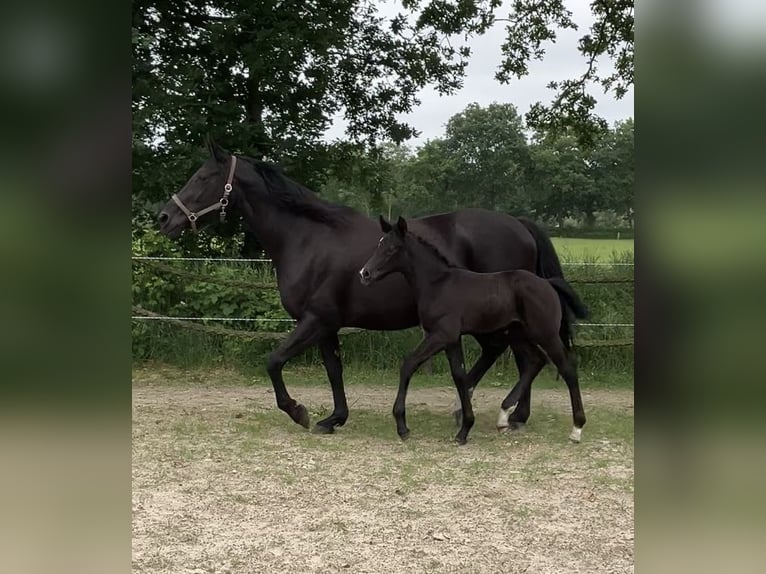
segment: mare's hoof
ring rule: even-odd
[[[467,444],[467,438],[456,437],[455,440],[458,446],[463,446]]]
[[[314,427],[314,434],[320,434],[324,435],[333,434],[335,429],[333,425],[328,426],[317,423]]]
[[[310,419],[309,414],[305,406],[298,404],[294,408],[291,417],[293,421],[307,429],[309,429],[310,425]]]
[[[399,433],[399,436],[402,442],[404,442],[408,439],[410,435],[410,431],[408,430],[402,433]]]
[[[572,442],[576,443],[580,443],[581,442],[581,438],[582,428],[580,428],[574,427],[571,432],[569,436],[569,438]]]

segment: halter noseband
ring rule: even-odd
[[[226,215],[226,208],[229,203],[229,196],[232,190],[232,183],[236,167],[237,160],[236,156],[232,155],[231,160],[230,168],[226,184],[224,186],[224,191],[223,195],[219,201],[197,212],[193,212],[187,208],[176,194],[172,194],[172,199],[185,214],[190,222],[193,231],[197,233],[196,221],[200,217],[210,212],[220,208],[220,221],[224,223]]]

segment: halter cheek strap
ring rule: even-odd
[[[197,233],[196,221],[202,216],[212,211],[220,209],[220,221],[224,223],[226,216],[226,209],[229,203],[229,196],[232,190],[232,184],[235,172],[237,160],[236,156],[232,155],[231,160],[230,167],[227,180],[224,186],[224,193],[219,201],[197,212],[193,212],[185,206],[179,197],[174,193],[171,198],[187,217],[191,225],[192,230]]]

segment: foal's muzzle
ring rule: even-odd
[[[360,279],[361,283],[366,286],[367,285],[369,285],[372,281],[372,276],[369,270],[365,267],[364,267],[359,271]]]

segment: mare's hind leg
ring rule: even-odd
[[[458,343],[447,346],[446,351],[454,383],[456,387],[461,407],[461,427],[456,437],[457,444],[464,445],[467,441],[467,436],[474,423],[474,415],[471,402],[471,397],[468,392],[468,380],[464,365],[464,358],[462,345],[459,341]]]
[[[343,426],[348,419],[348,408],[343,381],[343,369],[340,354],[340,347],[337,333],[333,333],[320,341],[318,345],[321,353],[323,362],[331,385],[334,403],[334,410],[330,416],[316,423],[314,431],[324,434],[333,433],[336,426]]]
[[[512,425],[509,417],[518,407],[523,396],[529,396],[532,382],[546,364],[546,358],[536,347],[525,342],[514,342],[512,346],[515,357],[523,357],[520,367],[520,375],[519,380],[503,401],[498,415],[497,428],[502,431]]]
[[[569,355],[558,335],[551,337],[546,343],[541,345],[557,368],[562,377],[567,385],[570,395],[574,424],[573,429],[569,436],[572,441],[579,443],[581,438],[582,429],[586,421],[579,385],[576,363],[574,357]]]
[[[482,350],[480,357],[467,375],[467,390],[469,399],[471,398],[475,388],[486,373],[492,366],[498,358],[508,347],[508,343],[505,336],[499,335],[474,335]],[[458,395],[458,399],[453,410],[453,416],[458,427],[462,426],[462,410],[460,407],[460,398]]]
[[[285,340],[269,355],[267,369],[275,392],[275,396],[278,407],[289,415],[294,422],[308,429],[310,421],[307,409],[302,405],[291,398],[285,386],[282,374],[283,367],[288,361],[319,341],[326,335],[318,319],[312,314],[301,319],[296,327]]]

